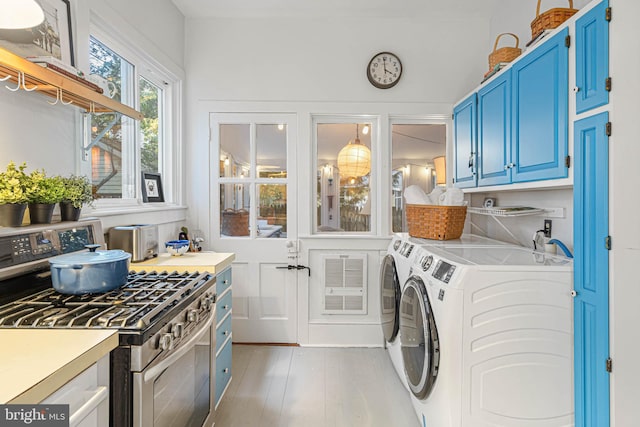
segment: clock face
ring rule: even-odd
[[[368,64],[367,71],[367,77],[371,84],[378,88],[385,89],[395,86],[399,81],[402,74],[402,65],[399,59],[396,55],[389,52],[382,52],[375,55]]]

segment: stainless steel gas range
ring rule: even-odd
[[[158,427],[167,426],[208,426],[213,424],[215,375],[215,277],[205,272],[180,273],[172,272],[131,272],[125,285],[113,291],[101,294],[67,295],[56,292],[51,286],[48,257],[83,250],[85,244],[105,244],[100,220],[83,221],[16,228],[0,228],[0,328],[109,328],[119,330],[119,345],[110,355],[110,417],[112,426]]]

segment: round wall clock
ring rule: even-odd
[[[380,52],[371,59],[367,67],[367,77],[371,84],[376,87],[382,89],[387,89],[396,85],[400,79],[402,74],[402,65],[400,60],[395,54],[388,52]]]

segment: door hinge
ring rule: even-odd
[[[611,358],[607,358],[606,361],[606,371],[610,373],[612,372],[612,360]]]
[[[568,49],[571,45],[571,39],[570,35],[567,35],[565,38],[565,45]]]
[[[607,77],[605,80],[605,90],[609,92],[611,91],[612,85],[612,81],[611,77]]]
[[[566,168],[570,168],[571,162],[571,158],[568,154],[565,158],[565,164]]]
[[[612,241],[611,236],[607,236],[605,239],[605,249],[610,250],[611,250],[612,245]]]
[[[451,117],[453,121],[455,119],[455,115],[453,112]]]
[[[611,136],[612,132],[612,124],[611,122],[607,122],[605,126],[605,132],[607,136]]]
[[[611,7],[607,7],[605,10],[605,20],[609,22],[611,21],[612,16]]]

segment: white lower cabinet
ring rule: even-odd
[[[69,404],[69,427],[109,427],[109,354],[107,354],[45,399],[40,403],[45,404]]]

